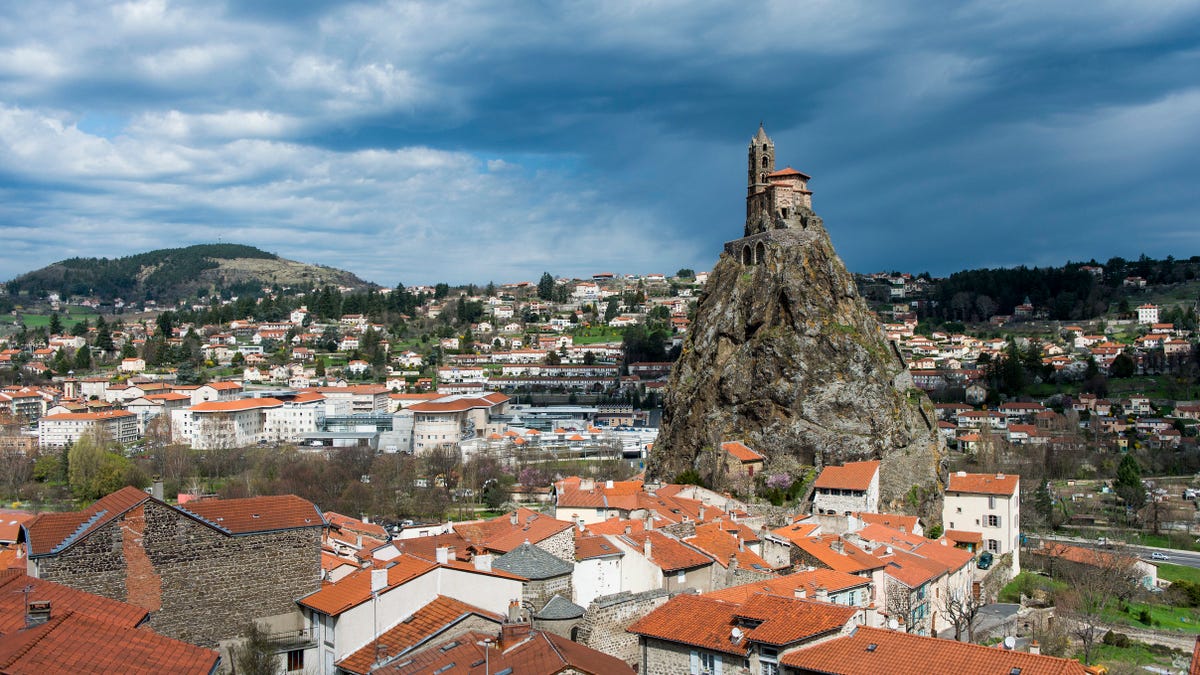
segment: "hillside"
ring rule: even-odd
[[[253,293],[265,286],[279,285],[303,288],[329,285],[365,288],[372,286],[351,273],[333,268],[292,261],[250,246],[231,244],[205,244],[182,248],[157,250],[119,258],[70,258],[19,276],[6,284],[9,294],[39,298],[55,292],[64,298],[76,296],[92,297],[108,303],[119,297],[127,302],[153,301],[172,304],[184,298],[217,294]]]

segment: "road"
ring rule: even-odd
[[[1141,559],[1153,563],[1169,563],[1197,568],[1200,568],[1200,552],[1125,544],[1119,547],[1124,551],[1131,552]],[[1095,539],[1046,535],[1035,537],[1030,537],[1031,542],[1036,539],[1055,541],[1088,548],[1102,548]],[[1167,560],[1156,560],[1151,557],[1156,551],[1167,556]]]

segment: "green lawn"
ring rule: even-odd
[[[90,324],[95,322],[99,315],[80,309],[72,308],[66,313],[60,313],[60,320],[64,326],[72,326],[86,319]],[[50,315],[20,313],[24,324],[27,328],[46,327],[50,325]],[[10,324],[15,322],[15,317],[8,315],[0,317],[0,323],[6,323]]]
[[[1200,584],[1200,568],[1195,568],[1187,566],[1167,563],[1160,563],[1158,566],[1158,576],[1163,579],[1173,582],[1183,580]]]
[[[1157,629],[1196,634],[1200,632],[1200,610],[1193,608],[1187,608],[1135,602],[1128,604],[1128,612],[1121,612],[1119,608],[1112,608],[1104,614],[1104,619],[1114,624],[1121,624],[1139,628]],[[1150,613],[1151,623],[1144,623],[1139,618],[1139,613],[1146,608]]]
[[[1037,590],[1043,590],[1049,593],[1067,588],[1067,584],[1029,571],[1023,571],[1000,590],[999,597],[1000,602],[1019,602],[1022,594],[1030,596]]]
[[[1113,645],[1097,644],[1092,651],[1091,663],[1111,666],[1119,663],[1137,666],[1152,665],[1159,665],[1168,666],[1172,665],[1172,659],[1168,649],[1161,647],[1152,647],[1140,642],[1134,642],[1131,646],[1122,648]],[[1074,656],[1082,662],[1083,655],[1081,651]]]
[[[623,331],[605,326],[592,326],[594,327],[583,328],[571,334],[573,339],[573,343],[577,345],[582,345],[606,342],[620,342],[623,338]]]

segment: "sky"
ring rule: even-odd
[[[775,142],[778,168],[790,165],[812,176],[813,204],[850,270],[948,273],[976,267],[1061,264],[1069,260],[1200,255],[1200,2],[1075,0],[706,2],[701,0],[627,2],[366,2],[167,0],[100,1],[37,0],[2,4],[0,22],[0,280],[69,257],[114,257],[160,248],[221,241],[254,245],[285,257],[344,268],[381,285],[536,280],[544,270],[559,276],[711,269],[725,241],[742,236],[747,145],[761,121]]]

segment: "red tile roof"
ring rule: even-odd
[[[376,661],[377,647],[382,647],[381,652],[391,656],[397,656],[433,637],[473,614],[495,622],[497,626],[504,621],[504,617],[449,597],[438,595],[435,599],[412,614],[409,618],[387,630],[365,646],[337,663],[338,668],[357,675],[366,675],[371,672]]]
[[[765,456],[753,450],[741,442],[735,441],[722,443],[722,449],[736,459],[742,462],[748,462],[765,461]]]
[[[381,525],[363,522],[362,519],[350,517],[330,511],[323,514],[327,522],[335,528],[372,537],[379,540],[386,541],[390,539],[390,535]]]
[[[1021,675],[1084,675],[1084,668],[1078,661],[993,648],[974,644],[861,626],[855,633],[791,652],[780,659],[783,664],[809,672],[833,675],[874,675],[878,673],[893,675],[926,675],[930,673],[976,673],[982,675],[1008,675],[1019,670]]]
[[[28,555],[35,556],[57,553],[106,524],[135,506],[151,498],[148,494],[137,488],[129,486],[105,496],[81,511],[40,514],[25,525]]]
[[[448,640],[435,641],[420,651],[408,655],[374,671],[374,675],[424,675],[437,672],[441,675],[483,675],[486,662],[493,673],[508,670],[517,675],[551,675],[559,673],[580,673],[584,675],[634,675],[634,670],[621,660],[544,631],[532,631],[529,636],[518,641],[513,646],[492,647],[485,657],[483,641],[496,638],[495,634],[472,631]]]
[[[123,410],[107,410],[109,411],[76,413],[61,413],[45,416],[40,419],[50,421],[93,421],[134,417],[135,413]]]
[[[774,172],[768,175],[768,178],[780,177],[796,175],[801,176],[806,179],[811,179],[811,177],[789,166]]]
[[[814,484],[814,487],[821,488],[846,489],[864,491],[868,489],[872,480],[878,472],[881,462],[877,460],[858,462],[850,462],[840,466],[829,466],[824,468]]]
[[[453,396],[441,399],[414,404],[407,409],[417,413],[433,413],[464,412],[471,409],[480,408],[490,408],[508,401],[509,397],[498,393],[492,393],[484,396],[472,397]]]
[[[191,412],[235,412],[265,408],[273,408],[283,406],[283,401],[273,398],[252,398],[250,399],[240,399],[225,401],[208,401],[190,407]]]
[[[1013,496],[1016,492],[1019,484],[1019,476],[1011,474],[980,474],[956,472],[950,475],[949,483],[946,491],[976,494]]]
[[[454,524],[454,530],[472,545],[492,551],[503,553],[512,550],[526,541],[535,544],[572,527],[572,523],[556,519],[525,508],[517,508],[517,524],[512,524],[512,514],[506,514],[490,520]]]
[[[899,514],[858,512],[854,515],[866,524],[878,524],[898,530],[903,527],[905,532],[912,533],[916,531],[919,527],[919,517]]]
[[[658,566],[665,574],[694,568],[713,563],[713,559],[704,553],[675,539],[655,530],[642,530],[644,531],[619,536],[627,545],[644,552],[645,542],[649,540],[651,547],[650,561]]]
[[[880,559],[850,543],[843,541],[836,535],[831,534],[801,539],[793,539],[793,544],[810,555],[822,564],[832,569],[852,574],[881,568],[885,565]],[[836,545],[840,545],[842,549],[841,554],[832,548]]]
[[[5,543],[11,543],[16,541],[22,525],[32,520],[36,516],[33,513],[21,511],[0,510],[0,544]]]
[[[695,535],[684,539],[685,543],[689,544],[705,552],[723,567],[729,567],[732,557],[736,555],[738,567],[746,569],[757,569],[761,571],[770,571],[774,568],[765,560],[752,550],[744,545],[745,540],[741,540],[725,531],[719,523],[707,523],[697,526]]]
[[[946,530],[944,533],[945,538],[956,543],[971,543],[982,544],[982,534],[978,532],[974,532],[958,530]]]
[[[623,556],[624,552],[604,536],[594,535],[580,535],[576,530],[575,545],[575,557],[578,561],[594,558],[613,556]]]
[[[870,578],[821,568],[816,568],[778,577],[760,580],[708,593],[704,596],[732,602],[744,602],[756,594],[768,594],[794,598],[797,589],[804,589],[807,599],[815,599],[817,587],[832,593],[868,585],[872,582]]]
[[[314,527],[324,527],[326,523],[322,515],[313,503],[294,495],[279,495],[232,499],[216,499],[192,501],[178,507],[182,511],[189,513],[233,535],[243,535],[261,532]]]
[[[104,620],[120,627],[135,628],[148,618],[148,611],[144,608],[74,589],[64,585],[42,580],[29,576],[22,570],[0,570],[0,636],[12,634],[25,626],[26,609],[24,589],[30,588],[28,599],[32,601],[50,601],[52,610],[72,611],[80,615]]]
[[[165,673],[207,675],[215,670],[220,657],[217,652],[166,637],[149,630],[118,626],[114,623],[73,612],[65,612],[41,625],[6,636],[0,643],[0,671],[7,674],[72,675],[79,673],[106,673],[126,675],[154,675]]]
[[[780,646],[792,644],[842,629],[859,612],[855,608],[759,593],[740,604],[707,597],[709,596],[678,595],[629,627],[627,631],[661,640],[744,656],[751,641]],[[740,628],[744,637],[735,642],[733,629],[740,624],[747,627]],[[761,623],[751,628],[745,620]]]
[[[371,569],[361,569],[352,573],[336,583],[328,584],[316,592],[298,600],[298,603],[322,613],[335,616],[371,599]],[[438,568],[437,564],[413,556],[403,555],[390,562],[387,568],[387,591]]]

